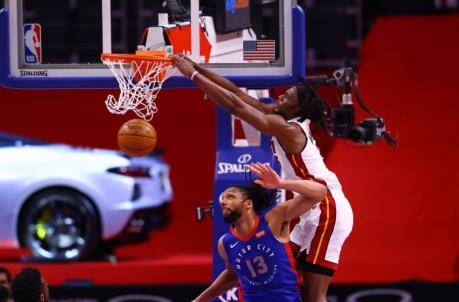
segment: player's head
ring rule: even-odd
[[[234,223],[241,217],[253,211],[253,212],[258,213],[264,210],[274,202],[277,196],[277,190],[267,190],[257,184],[253,183],[249,186],[238,185],[227,188],[220,196],[220,203],[224,220],[227,223]]]
[[[8,269],[7,269],[4,267],[0,267],[0,285],[1,285],[9,291],[11,292],[11,285],[12,279],[11,274]]]
[[[48,302],[49,296],[48,287],[46,281],[42,278],[41,274],[38,270],[34,268],[29,267],[24,269],[18,274],[17,274],[13,281],[12,286],[13,297],[15,302]]]
[[[312,87],[303,82],[290,88],[282,95],[280,96],[276,105],[275,112],[282,115],[286,119],[300,118],[300,123],[306,119],[309,119],[319,127],[321,128],[325,128],[325,124],[324,115],[326,102],[322,98],[317,95]]]

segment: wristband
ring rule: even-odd
[[[192,74],[190,78],[192,81],[193,81],[196,75],[200,73],[196,70],[192,73]]]

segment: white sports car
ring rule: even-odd
[[[96,248],[104,244],[132,242],[146,238],[149,230],[166,225],[169,219],[168,206],[172,198],[172,192],[169,180],[169,168],[159,155],[137,158],[131,158],[116,151],[73,147],[68,145],[43,143],[32,139],[4,133],[0,133],[0,244],[4,247],[14,247],[25,246],[37,257],[55,260],[75,260],[89,256]]]

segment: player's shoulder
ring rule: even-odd
[[[226,245],[229,240],[231,240],[232,235],[229,232],[224,234],[219,238],[218,243],[218,244],[223,246]]]
[[[275,113],[268,113],[264,115],[269,119],[270,123],[273,127],[275,126],[276,131],[277,135],[273,135],[278,138],[282,137],[288,140],[289,140],[302,132],[301,128],[298,124],[294,123],[291,123],[290,120],[286,120],[284,117],[279,114]]]
[[[304,127],[300,122],[293,120],[288,120],[290,121],[286,121],[286,122],[292,130],[298,133],[302,132],[300,133],[307,134],[305,133],[304,132]]]
[[[309,120],[301,121],[300,122],[300,118],[296,118],[287,121],[291,128],[297,138],[302,137],[310,138],[312,137],[311,132],[309,126]]]
[[[227,235],[227,233],[224,234],[220,237],[218,241],[221,242],[223,242],[224,239]]]
[[[223,243],[227,241],[228,236],[225,236],[228,234],[225,234],[221,236],[218,241],[218,250],[221,257],[225,260],[227,260],[228,257],[226,252],[225,243]]]
[[[289,124],[289,125],[298,129],[303,129],[308,128],[308,124],[304,121],[300,121],[300,119],[299,118],[295,118],[293,119],[288,120],[285,122]]]

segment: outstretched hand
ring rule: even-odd
[[[173,65],[178,68],[181,73],[186,77],[190,78],[193,73],[195,70],[193,61],[184,55],[180,54],[175,54],[170,57],[173,61]]]
[[[255,180],[255,182],[265,188],[270,189],[277,188],[281,185],[282,181],[279,175],[268,165],[264,165],[258,162],[257,163],[253,163],[249,166],[249,170],[260,178],[260,179]]]

